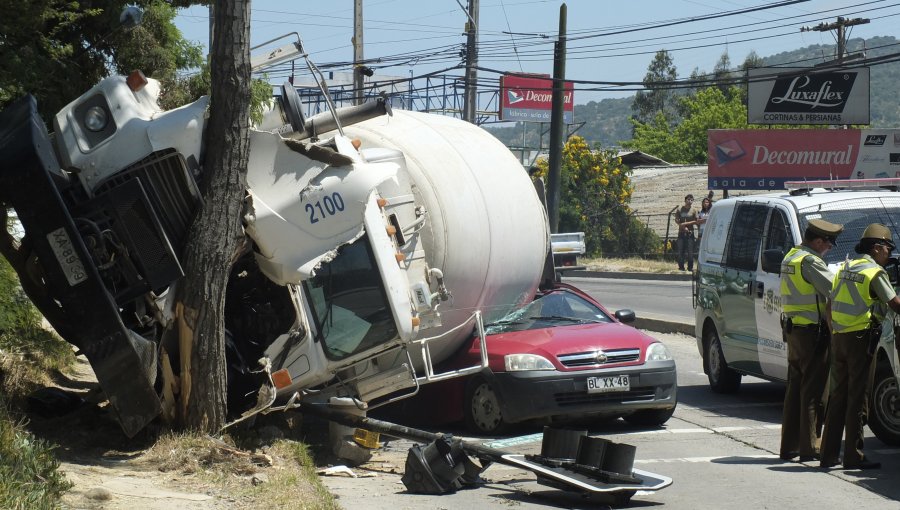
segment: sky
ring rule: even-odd
[[[784,3],[779,1],[735,0],[479,0],[479,65],[491,71],[479,70],[479,84],[495,83],[500,72],[553,73],[553,42],[558,38],[560,6],[566,4],[566,79],[590,82],[641,82],[656,51],[670,50],[680,78],[689,76],[693,70],[711,71],[722,54],[727,52],[734,67],[740,64],[751,51],[767,56],[814,44],[835,44],[835,31],[801,31],[801,27],[834,22],[838,16],[870,19],[870,23],[850,28],[849,38],[867,38],[878,35],[900,37],[900,2],[851,0],[812,0],[731,15],[722,14]],[[462,77],[463,68],[450,69],[463,63],[458,51],[465,46],[466,0],[363,0],[364,56],[378,76],[416,77],[440,71]],[[323,70],[349,71],[353,56],[353,0],[311,1],[251,0],[251,43],[255,45],[293,31],[298,33],[313,62]],[[209,25],[207,8],[193,7],[180,10],[175,23],[187,39],[207,46]],[[597,83],[575,83],[575,104],[634,94],[633,87],[618,87]],[[290,71],[287,67],[272,71],[271,82],[280,83]],[[719,15],[714,19],[693,19]]]

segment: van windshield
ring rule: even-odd
[[[826,263],[841,263],[848,255],[852,259],[857,257],[854,248],[867,226],[872,223],[880,223],[891,229],[895,243],[900,243],[900,193],[897,197],[863,198],[853,198],[825,203],[817,206],[799,209],[800,227],[802,233],[811,219],[823,219],[830,222],[843,225],[844,229],[834,246],[825,255],[824,259]]]

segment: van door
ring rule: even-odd
[[[720,295],[723,317],[722,345],[725,356],[731,367],[738,370],[756,374],[761,373],[757,351],[757,326],[755,310],[756,273],[759,265],[760,248],[769,207],[763,203],[739,202],[736,207],[726,248],[722,286]]]
[[[780,325],[781,307],[780,276],[779,272],[768,273],[762,268],[762,253],[768,250],[777,249],[783,254],[787,253],[797,242],[790,227],[787,211],[778,205],[770,209],[769,219],[767,223],[757,270],[754,294],[756,327],[758,335],[757,352],[761,371],[766,377],[787,380],[787,348]]]

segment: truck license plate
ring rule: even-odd
[[[616,375],[618,376],[598,377],[589,377],[587,380],[587,393],[600,393],[624,391],[630,391],[630,386],[629,375]]]
[[[47,235],[48,240],[55,255],[70,286],[74,286],[87,279],[87,274],[81,261],[76,253],[72,243],[64,228],[60,227]]]

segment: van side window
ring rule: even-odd
[[[787,222],[784,211],[776,208],[772,210],[765,242],[764,250],[779,249],[783,254],[787,253],[794,244],[787,227]]]
[[[728,241],[725,265],[736,269],[749,270],[756,270],[764,226],[768,209],[765,204],[741,203],[736,208]]]

